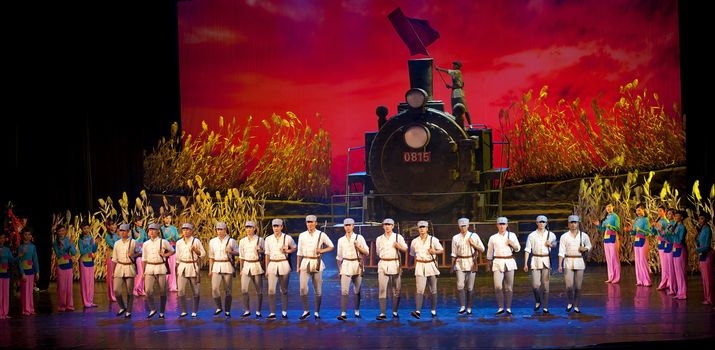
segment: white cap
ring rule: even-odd
[[[227,224],[224,222],[220,221],[216,223],[215,228],[218,229],[227,229]]]
[[[346,225],[351,224],[351,225],[355,223],[354,219],[350,218],[346,218],[345,220],[344,218],[343,224]]]
[[[272,226],[278,226],[283,225],[283,221],[284,220],[280,219],[277,218],[272,220]]]
[[[245,226],[248,227],[254,227],[255,229],[256,225],[255,222],[250,220],[248,220],[247,222],[246,220]]]
[[[418,221],[417,226],[420,227],[428,227],[429,225],[427,221]]]
[[[183,223],[181,227],[182,229],[186,229],[193,230],[193,225],[191,223],[185,222],[187,223]]]
[[[385,218],[387,219],[384,219],[382,223],[385,224],[390,224],[394,225],[394,220],[390,218]]]
[[[543,222],[548,222],[548,221],[547,217],[543,215],[539,215],[538,217],[537,215],[536,221],[538,222],[545,221]]]
[[[578,215],[570,215],[568,218],[568,222],[580,222],[580,219]]]
[[[508,219],[505,217],[498,217],[497,220],[497,224],[508,224]]]
[[[461,226],[468,226],[469,224],[469,219],[467,218],[462,218],[458,219],[458,225]]]
[[[160,225],[157,223],[150,223],[148,227],[148,229],[153,229],[158,230],[160,229]]]
[[[130,229],[130,225],[125,223],[124,223],[119,226],[119,231],[129,231]]]
[[[317,222],[317,216],[313,215],[310,215],[306,216],[306,222]]]

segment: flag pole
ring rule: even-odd
[[[410,28],[420,44],[423,48],[427,54],[427,56],[434,59],[429,53],[426,47],[422,41],[420,37],[416,32],[412,24],[408,19],[407,23],[409,24]],[[445,85],[448,85],[443,76],[441,71],[437,70],[437,72],[441,79]]]

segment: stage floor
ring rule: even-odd
[[[702,305],[702,284],[699,274],[688,278],[688,301],[678,301],[653,287],[636,287],[633,266],[623,266],[621,284],[613,285],[604,283],[606,273],[605,266],[589,266],[584,283],[581,314],[565,313],[566,300],[563,274],[552,274],[551,279],[550,316],[535,315],[533,311],[534,301],[527,274],[519,269],[514,287],[513,317],[495,316],[497,308],[490,274],[479,271],[476,284],[475,312],[471,317],[457,315],[458,305],[454,276],[443,274],[439,281],[438,318],[429,318],[429,301],[425,300],[420,321],[409,316],[414,307],[415,280],[408,272],[403,279],[403,295],[398,319],[374,320],[378,312],[376,275],[368,275],[364,281],[361,312],[362,319],[352,318],[352,294],[348,302],[348,321],[338,321],[340,299],[339,282],[335,271],[325,271],[321,320],[299,320],[302,308],[298,290],[298,275],[293,273],[290,280],[288,320],[265,320],[268,313],[267,296],[263,306],[263,319],[241,319],[242,307],[239,281],[234,279],[232,320],[213,316],[214,305],[210,295],[210,283],[204,271],[199,319],[178,319],[176,293],[169,293],[166,320],[145,320],[147,310],[143,297],[135,298],[133,316],[130,320],[113,316],[118,309],[116,302],[108,305],[105,283],[96,283],[95,301],[99,308],[83,310],[77,281],[74,296],[76,312],[56,313],[55,283],[46,291],[35,294],[37,316],[19,317],[19,298],[11,301],[11,320],[0,320],[0,346],[57,348],[76,347],[99,348],[358,348],[502,348],[585,347],[589,346],[618,347],[632,346],[654,341],[690,344],[713,341],[715,333],[715,313],[710,306]],[[310,306],[314,302],[311,289]],[[391,304],[388,300],[388,315]]]

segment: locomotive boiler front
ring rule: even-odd
[[[385,201],[399,209],[416,214],[428,213],[448,207],[464,197],[466,192],[472,191],[479,182],[479,170],[475,161],[475,156],[479,143],[478,136],[469,136],[451,114],[444,112],[444,103],[432,100],[432,59],[409,60],[411,89],[407,92],[405,102],[400,104],[397,114],[387,120],[381,119],[380,127],[372,140],[367,161],[367,168],[377,194],[383,197]]]

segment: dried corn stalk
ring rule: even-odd
[[[674,106],[672,114],[667,113],[657,94],[649,94],[645,88],[639,87],[638,79],[619,88],[619,95],[610,108],[602,108],[594,98],[589,114],[582,105],[580,99],[569,102],[562,99],[553,106],[547,103],[548,87],[544,86],[535,99],[530,91],[524,94],[521,101],[500,112],[500,123],[507,128],[505,132],[510,144],[510,180],[517,182],[532,182],[557,179],[567,179],[599,174],[616,174],[639,169],[658,169],[685,163],[685,135],[678,107]],[[554,154],[569,155],[555,163],[550,157]]]

